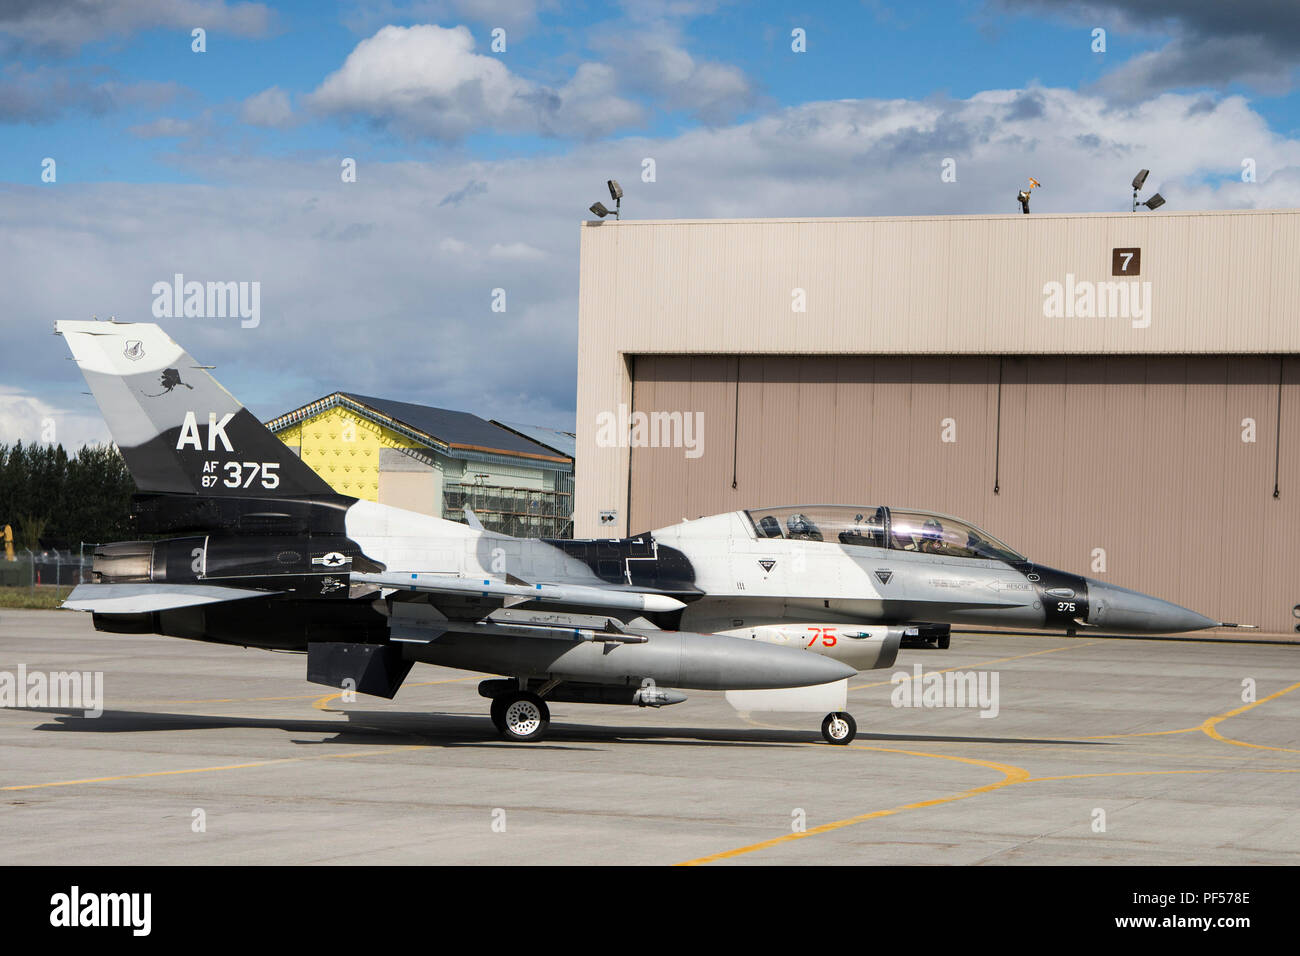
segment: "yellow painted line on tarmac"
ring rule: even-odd
[[[1296,748],[1278,747],[1253,743],[1223,736],[1217,729],[1218,724],[1228,719],[1244,713],[1262,704],[1279,698],[1300,688],[1300,683],[1296,683],[1284,689],[1268,696],[1225,713],[1208,718],[1197,728],[1212,738],[1221,742],[1248,748],[1291,753],[1300,753]]]
[[[1026,769],[1012,765],[955,756],[866,746],[850,745],[852,749],[859,749],[957,761],[998,770],[1004,774],[1003,780],[947,796],[871,812],[821,825],[802,832],[794,832],[749,845],[681,862],[677,866],[695,866],[708,864],[771,848],[780,844],[840,829],[906,811],[938,806],[1020,784],[1095,778],[1135,776],[1192,775],[1214,775],[1240,772],[1289,774],[1300,773],[1300,768],[1245,768],[1108,772],[1031,777]]]
[[[733,858],[773,847],[785,843],[818,835],[906,811],[941,805],[994,791],[1029,779],[1029,772],[1020,767],[972,758],[861,745],[849,745],[852,749],[869,750],[887,753],[954,761],[996,770],[1004,774],[1002,780],[946,796],[871,812],[814,827],[802,832],[792,832],[761,842],[681,862],[678,866],[698,866]],[[811,742],[808,746],[823,746]]]
[[[982,667],[994,664],[1084,647],[1097,645],[1100,641],[1091,641],[1084,643],[1076,643],[1038,651],[979,662],[959,665],[939,670],[924,671],[923,676],[927,674],[946,673],[952,671]],[[848,690],[859,690],[894,684],[893,679],[849,687]],[[906,680],[913,680],[915,675],[907,673]]]
[[[1093,740],[1114,739],[1183,734],[1193,732],[1200,729],[1200,725],[1192,727],[1161,731],[1100,735],[1072,738],[1078,740]]]
[[[1022,782],[1029,783],[1094,778],[1130,776],[1144,776],[1198,774],[1224,774],[1240,772],[1249,773],[1272,773],[1283,774],[1300,773],[1300,768],[1227,768],[1223,769],[1137,771],[1087,773],[1030,778]]]
[[[349,759],[416,749],[421,749],[422,745],[409,745],[377,750],[287,758],[205,767],[117,775],[33,784],[2,786],[0,791],[17,791],[82,785],[138,779],[253,768],[300,762],[333,759]]]

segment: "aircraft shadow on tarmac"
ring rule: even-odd
[[[50,732],[102,733],[128,733],[215,729],[271,729],[294,733],[332,735],[328,740],[294,740],[300,745],[340,744],[381,746],[404,742],[429,746],[506,746],[533,749],[568,749],[562,743],[631,743],[667,745],[794,746],[821,740],[817,730],[788,730],[777,728],[700,728],[676,726],[639,727],[552,723],[546,742],[512,745],[500,739],[487,716],[429,712],[338,712],[348,720],[342,730],[337,718],[249,717],[118,710],[106,710],[97,718],[86,718],[82,710],[55,708],[12,708],[54,716],[56,722],[37,725],[34,730]],[[932,742],[1004,744],[1035,744],[1049,746],[1113,746],[1113,742],[1037,738],[861,733],[857,740],[879,743],[909,743]]]

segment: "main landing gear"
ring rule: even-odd
[[[502,737],[509,741],[526,742],[539,740],[546,732],[550,719],[549,709],[542,697],[527,691],[517,691],[492,699],[491,714],[493,722]]]
[[[852,715],[846,712],[834,712],[827,715],[822,722],[821,732],[827,742],[834,745],[847,745],[855,738],[857,730],[856,723]]]

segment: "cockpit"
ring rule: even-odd
[[[908,551],[953,558],[989,559],[1010,562],[1023,562],[1025,558],[1006,545],[972,525],[950,516],[937,513],[897,510],[881,506],[863,507],[836,505],[809,505],[749,510],[745,512],[752,523],[758,538],[779,538]]]

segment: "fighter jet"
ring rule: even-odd
[[[846,709],[847,679],[860,670],[891,667],[904,636],[934,636],[943,647],[954,623],[1073,631],[1097,627],[1128,632],[1176,632],[1220,626],[1220,622],[1154,597],[1036,564],[980,529],[948,515],[882,506],[812,505],[736,510],[617,540],[519,539],[485,530],[471,513],[464,524],[337,494],[155,324],[61,321],[55,327],[71,347],[138,488],[132,506],[138,532],[169,537],[104,544],[94,551],[93,582],[75,587],[64,606],[92,613],[96,630],[141,633],[305,653],[308,681],[391,699],[417,661],[496,676],[478,685],[501,736],[512,741],[538,741],[550,724],[548,702],[580,702],[659,707],[684,701],[686,689],[724,690],[736,708],[823,712],[822,735],[834,745],[852,741],[857,725]]]

